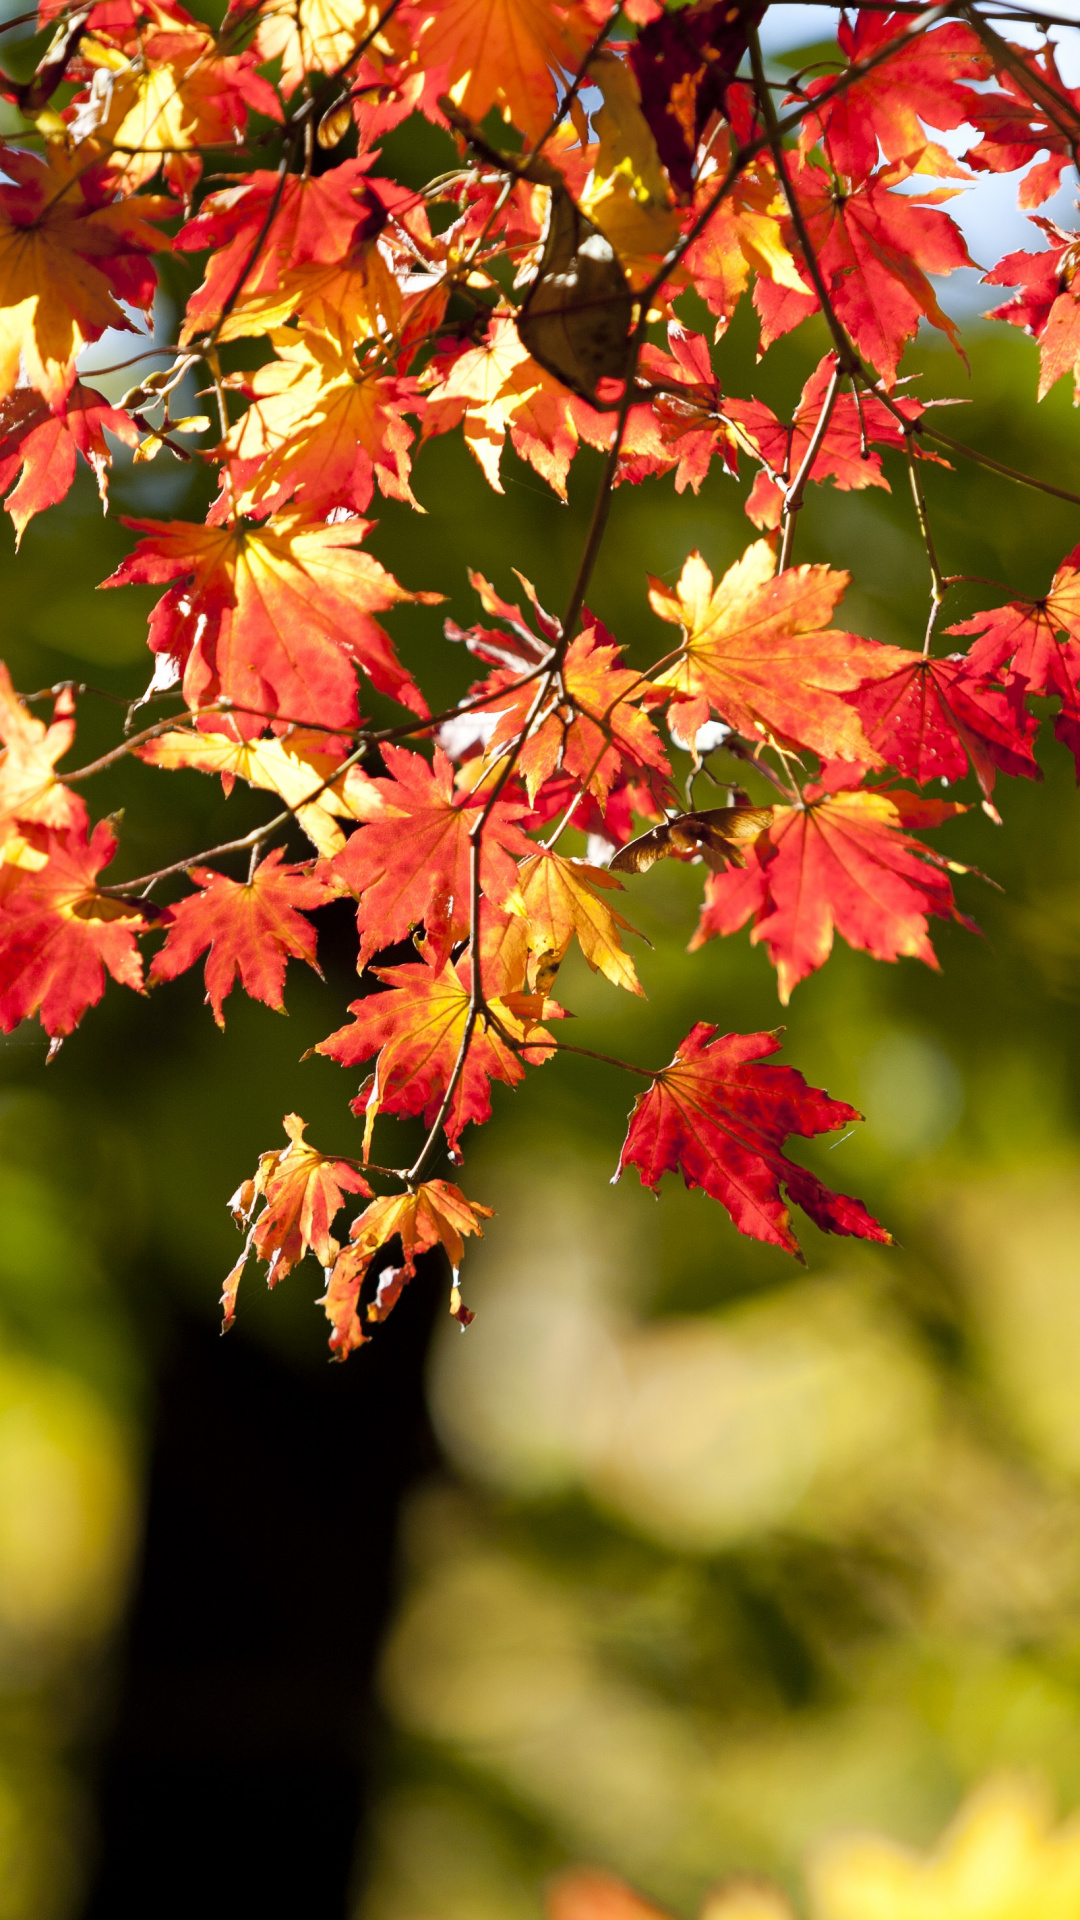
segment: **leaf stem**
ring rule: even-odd
[[[818,419],[797,475],[786,491],[783,514],[783,531],[777,571],[782,574],[790,564],[797,516],[802,506],[806,487],[829,425],[838,395],[841,376],[839,363],[834,369]]]

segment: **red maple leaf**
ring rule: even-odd
[[[1066,556],[1055,574],[1049,593],[1039,599],[1017,600],[983,612],[947,630],[955,635],[980,634],[967,655],[970,672],[1000,680],[1004,667],[1009,669],[1007,689],[1020,709],[1027,695],[1059,695],[1062,703],[1054,723],[1055,736],[1072,751],[1080,780],[1080,545]]]
[[[928,33],[911,34],[909,20],[903,13],[888,14],[862,10],[853,25],[842,15],[836,38],[851,64],[867,59],[891,41],[902,41],[896,52],[804,121],[799,140],[804,153],[822,137],[832,166],[855,181],[865,179],[877,166],[879,142],[887,161],[905,160],[923,172],[955,172],[955,164],[941,147],[927,140],[923,122],[939,130],[954,130],[972,118],[972,102],[980,98],[961,82],[988,78],[992,63],[972,29],[962,22],[947,22]],[[834,74],[809,79],[804,92],[812,99],[835,86]]]
[[[321,1041],[315,1050],[351,1067],[380,1054],[374,1080],[364,1084],[352,1110],[367,1115],[364,1152],[367,1159],[374,1120],[379,1111],[404,1115],[422,1114],[427,1126],[434,1122],[457,1062],[469,1010],[469,962],[466,956],[457,965],[414,963],[372,971],[390,990],[350,1003],[353,1022]],[[493,1026],[478,1022],[445,1122],[446,1137],[454,1149],[465,1124],[490,1119],[490,1079],[514,1086],[524,1077],[524,1063],[541,1064],[554,1050],[544,1028],[524,1010],[519,1016],[504,1000],[494,996],[487,1002],[503,1029],[522,1046],[519,1052],[508,1047]]]
[[[859,713],[869,740],[891,767],[922,785],[934,777],[953,782],[965,776],[970,760],[988,804],[998,770],[1017,777],[1042,778],[1030,746],[1038,724],[983,673],[972,672],[970,662],[960,655],[934,660],[913,653],[908,663],[890,676],[846,696]]]
[[[138,445],[139,431],[127,413],[110,406],[97,391],[76,382],[59,414],[53,411],[42,397],[31,390],[19,389],[0,405],[0,494],[7,490],[17,475],[18,481],[4,504],[15,525],[17,547],[32,516],[64,498],[74,478],[78,452],[93,469],[103,506],[107,504],[107,477],[112,455],[104,436],[106,430],[130,447]]]
[[[187,870],[200,890],[173,906],[165,944],[153,960],[149,977],[152,985],[178,977],[209,948],[205,971],[206,997],[219,1027],[224,1027],[222,1004],[238,977],[246,993],[283,1012],[282,993],[288,957],[301,958],[316,970],[316,932],[301,910],[312,910],[334,897],[334,889],[298,865],[282,865],[283,851],[276,847],[266,857],[245,884],[202,866]]]
[[[371,1189],[363,1175],[346,1160],[325,1156],[303,1139],[306,1123],[296,1114],[287,1114],[282,1122],[290,1143],[287,1147],[261,1154],[256,1174],[243,1182],[229,1203],[236,1225],[250,1229],[242,1256],[226,1280],[222,1298],[224,1332],[233,1322],[238,1285],[250,1252],[267,1263],[267,1283],[272,1288],[311,1250],[323,1268],[331,1267],[340,1249],[330,1230],[347,1192],[371,1198]],[[254,1210],[260,1198],[266,1203],[252,1226]]]
[[[367,816],[328,867],[359,900],[357,920],[361,937],[358,964],[361,971],[375,952],[405,938],[413,927],[424,924],[433,954],[445,960],[453,944],[467,937],[470,925],[471,830],[487,802],[487,793],[454,792],[453,767],[438,747],[431,765],[419,754],[387,744],[381,749],[390,777],[366,781],[355,799]],[[483,830],[480,858],[480,886],[487,899],[502,906],[518,884],[515,856],[528,856],[537,850],[517,824],[527,808],[519,801],[498,799]]]
[[[1050,157],[1031,167],[1019,186],[1019,207],[1029,209],[1040,205],[1058,189],[1080,131],[1080,92],[1068,89],[1060,79],[1053,43],[1045,43],[1036,50],[1009,42],[1012,54],[1030,70],[1039,90],[1029,92],[1015,73],[1003,66],[996,71],[1005,92],[971,96],[965,118],[983,133],[983,139],[963,155],[967,166],[996,173],[1014,172],[1044,151]],[[1043,104],[1047,88],[1057,99],[1056,112]]]
[[[371,159],[345,161],[321,175],[288,173],[283,186],[276,172],[254,170],[239,185],[208,195],[197,216],[183,227],[173,243],[177,251],[196,252],[213,247],[203,283],[188,299],[182,344],[219,323],[225,303],[242,290],[245,302],[278,292],[283,276],[302,266],[337,265],[362,244],[373,243],[386,218],[384,205],[365,177]]]
[[[179,582],[161,599],[150,618],[150,649],[177,661],[188,706],[194,710],[225,698],[241,712],[245,732],[259,732],[268,713],[279,712],[296,721],[349,729],[358,716],[355,662],[375,685],[424,717],[428,707],[374,614],[401,602],[435,603],[444,596],[405,591],[371,554],[355,548],[372,523],[352,518],[328,525],[285,511],[266,524],[197,525],[180,521],[126,520],[127,525],[150,534],[102,585]]]
[[[34,872],[6,865],[0,893],[0,1025],[7,1033],[36,1011],[49,1035],[60,1039],[72,1032],[87,1009],[103,997],[106,970],[120,983],[142,992],[142,962],[134,939],[151,925],[143,902],[137,904],[100,893],[95,882],[116,851],[117,840],[109,824],[99,821],[88,841],[80,830],[44,831],[35,836],[34,845],[47,855],[46,864]]]
[[[723,402],[724,414],[738,425],[764,462],[744,506],[749,518],[763,530],[780,526],[786,489],[800,472],[820,418],[837,362],[835,351],[825,355],[805,384],[790,425],[780,420],[764,402],[730,397]],[[879,455],[872,450],[874,445],[901,447],[905,436],[893,414],[875,395],[842,393],[835,398],[826,431],[807,477],[817,483],[831,478],[839,490],[859,490],[872,486],[889,490]],[[924,409],[919,402],[907,396],[895,403],[908,419],[917,420]]]
[[[709,875],[699,924],[690,945],[695,950],[714,937],[734,932],[753,916],[752,943],[763,942],[777,971],[779,998],[786,1005],[795,986],[829,958],[835,930],[853,947],[886,961],[915,956],[936,971],[938,963],[928,936],[929,914],[974,925],[957,911],[945,869],[952,864],[912,837],[909,829],[933,827],[966,810],[960,803],[921,799],[900,789],[831,789],[819,784],[806,787],[803,807],[774,807],[772,825],[746,851],[746,868]]]
[[[639,361],[641,376],[655,388],[650,406],[630,408],[617,479],[638,482],[646,477],[675,469],[675,488],[680,494],[689,486],[697,493],[717,453],[731,473],[737,472],[736,442],[725,411],[726,406],[705,336],[671,322],[668,327],[669,353],[646,342]],[[583,433],[582,402],[573,409]],[[589,436],[592,444],[604,445],[600,434]]]
[[[786,1158],[782,1146],[791,1133],[807,1138],[850,1125],[863,1117],[853,1108],[810,1086],[796,1069],[755,1064],[780,1049],[779,1035],[765,1032],[717,1036],[715,1026],[697,1022],[671,1061],[634,1105],[616,1177],[633,1164],[644,1185],[656,1190],[664,1173],[681,1171],[688,1188],[701,1188],[725,1207],[740,1232],[802,1257],[781,1189],[824,1231],[890,1243],[891,1237],[869,1214],[860,1201],[831,1191],[808,1171]]]
[[[1048,235],[1049,245],[1042,253],[1019,251],[1005,256],[983,278],[987,284],[1021,287],[1022,291],[986,316],[1021,327],[1040,343],[1040,376],[1037,396],[1041,400],[1061,376],[1072,372],[1075,385],[1080,383],[1080,282],[1076,279],[1080,258],[1080,232],[1065,230],[1041,216],[1032,216],[1032,223]]]
[[[894,384],[901,353],[924,317],[958,345],[957,327],[939,306],[927,274],[944,274],[971,264],[963,238],[952,219],[929,202],[931,197],[902,195],[889,191],[892,176],[887,168],[860,185],[835,180],[822,169],[797,160],[789,170],[830,300],[858,350],[877,368],[888,388]],[[818,309],[817,297],[803,267],[808,293],[803,297],[759,275],[753,300],[761,317],[763,349]],[[788,222],[784,234],[794,254],[798,252],[797,238]]]

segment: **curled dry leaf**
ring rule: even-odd
[[[492,1217],[492,1210],[465,1197],[455,1185],[442,1180],[431,1180],[411,1192],[376,1199],[352,1225],[349,1243],[339,1254],[328,1279],[322,1302],[333,1329],[329,1344],[338,1360],[367,1341],[357,1309],[360,1291],[376,1252],[396,1237],[402,1246],[403,1267],[387,1270],[367,1311],[368,1323],[386,1319],[406,1282],[414,1276],[417,1256],[441,1244],[453,1268],[452,1312],[466,1325],[474,1316],[461,1304],[458,1277],[466,1236],[482,1235],[481,1219]]]
[[[772,822],[774,808],[737,805],[677,815],[636,838],[618,852],[609,863],[609,870],[621,873],[645,873],[659,860],[666,857],[702,857],[713,870],[722,871],[725,866],[744,867],[747,861],[742,846],[755,840]]]
[[[534,360],[576,394],[594,401],[600,379],[625,379],[628,369],[629,337],[633,308],[630,286],[612,242],[577,206],[561,181],[552,181],[549,221],[538,272],[515,319],[521,340]]]

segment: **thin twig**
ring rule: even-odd
[[[748,42],[756,95],[763,117],[774,162],[785,200],[820,307],[834,341],[838,359],[836,374],[850,374],[861,369],[861,361],[833,306],[798,197],[791,182],[780,127],[772,97],[766,84],[760,43],[756,30],[750,27]]]
[[[934,440],[966,458],[1018,483],[1073,504],[1080,506],[1080,495],[1020,471],[927,425],[922,421],[909,424],[910,430],[926,438]],[[884,394],[876,396],[889,404]]]

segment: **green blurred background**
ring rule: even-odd
[[[865,1821],[914,1840],[933,1834],[969,1781],[1002,1764],[1040,1768],[1068,1806],[1080,1799],[1080,851],[1073,765],[1045,725],[1043,786],[1002,782],[1000,829],[975,807],[934,842],[993,876],[956,881],[985,938],[938,927],[941,974],[838,950],[787,1011],[786,1059],[868,1115],[865,1127],[806,1156],[832,1184],[861,1195],[896,1233],[896,1250],[872,1253],[804,1230],[808,1270],[743,1238],[702,1194],[608,1186],[634,1089],[609,1070],[568,1058],[495,1095],[495,1124],[466,1145],[465,1190],[498,1211],[465,1273],[474,1326],[438,1325],[428,1376],[439,1458],[420,1449],[394,1562],[395,1612],[377,1676],[379,1712],[356,1731],[373,1783],[355,1841],[351,1910],[366,1920],[531,1920],[549,1870],[576,1858],[610,1865],[685,1912],[720,1873],[750,1867],[791,1879],[807,1842],[833,1826]],[[321,1147],[356,1152],[351,1079],[304,1051],[340,1022],[351,987],[346,925],[328,917],[326,984],[294,966],[285,1020],[234,995],[223,1036],[202,1004],[198,973],[145,1002],[114,988],[50,1066],[36,1026],[0,1047],[0,1920],[63,1920],[83,1909],[99,1849],[102,1764],[120,1699],[163,1385],[184,1342],[210,1352],[220,1280],[236,1255],[224,1201],[296,1108]],[[368,1527],[367,1468],[389,1440],[363,1403],[391,1389],[378,1345],[329,1376],[313,1266],[269,1298],[251,1275],[227,1347],[291,1408],[333,1404],[336,1457],[305,1459],[303,1486],[279,1511],[270,1456],[235,1490],[208,1398],[197,1473],[219,1479],[221,1510],[263,1497],[283,1555],[304,1559],[290,1530],[302,1509],[347,1543]],[[406,586],[444,589],[456,620],[476,619],[467,566],[510,591],[517,565],[557,609],[572,578],[599,461],[580,454],[565,507],[507,450],[504,497],[493,495],[456,437],[423,448],[413,479],[427,518],[384,504],[372,546]],[[94,593],[131,538],[102,515],[86,473],[63,506],[32,523],[18,558],[3,532],[4,652],[23,690],[73,675],[126,699],[146,682],[146,592]],[[702,873],[671,863],[632,883],[623,905],[653,945],[632,943],[648,1002],[631,1001],[571,959],[558,983],[581,1044],[648,1063],[666,1060],[696,1018],[743,1031],[779,1023],[773,973],[743,935],[687,957]],[[619,491],[589,601],[642,665],[667,644],[645,598],[645,571],[673,580],[695,545],[719,573],[748,543],[742,485],[717,474],[695,500],[662,481]],[[971,372],[935,337],[911,356],[922,394],[970,400],[947,427],[1003,460],[1080,491],[1072,399],[1062,386],[1035,408],[1036,348],[1011,332],[968,326]],[[813,490],[799,523],[797,556],[852,568],[845,624],[895,644],[919,643],[928,585],[901,470],[892,495]],[[1080,533],[1076,510],[961,463],[924,475],[942,565],[1037,593]],[[95,815],[123,807],[123,872],[184,856],[262,817],[263,802],[204,778],[125,766],[93,785]],[[827,341],[813,325],[754,365],[754,330],[744,310],[717,352],[725,387],[788,411]],[[435,706],[464,691],[470,663],[441,637],[442,610],[401,609],[393,632]],[[202,483],[164,462],[115,474],[113,502],[126,512],[199,516]],[[334,1690],[357,1658],[354,1618],[321,1589],[310,1597],[326,1636],[297,1685]],[[261,1603],[256,1581],[241,1607],[222,1581],[220,1671],[250,1655]],[[115,740],[119,709],[89,694],[80,702],[81,760]],[[353,1852],[349,1799],[309,1841]],[[949,602],[955,620],[995,597],[965,586]],[[390,1396],[404,1406],[424,1314]],[[199,1579],[212,1585],[218,1542],[204,1538]],[[145,1913],[173,1911],[149,1889]]]

